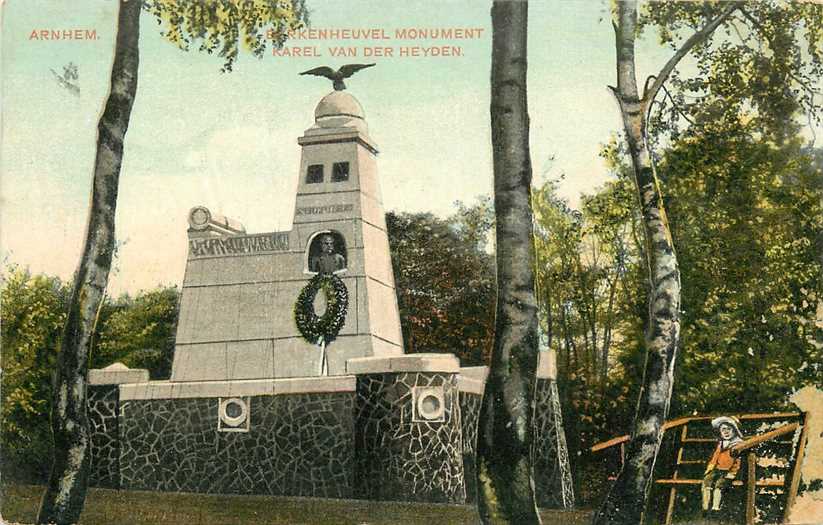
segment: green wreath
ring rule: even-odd
[[[335,339],[345,322],[348,304],[348,291],[342,280],[337,275],[321,273],[314,276],[301,291],[295,304],[294,309],[295,321],[300,332],[307,341],[313,344],[328,343]],[[319,290],[324,292],[327,304],[326,310],[322,316],[318,316],[314,309],[314,300]]]

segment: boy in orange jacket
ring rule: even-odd
[[[702,484],[702,507],[704,512],[720,510],[722,493],[734,480],[741,465],[741,459],[731,455],[731,450],[734,445],[742,441],[742,434],[739,427],[739,421],[732,417],[722,416],[712,420],[711,424],[714,430],[719,433],[720,438],[713,454],[707,465]]]

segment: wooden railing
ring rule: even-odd
[[[665,431],[696,421],[709,421],[719,416],[688,416],[665,422],[663,426],[664,431]],[[782,419],[801,416],[801,413],[769,413],[767,414],[746,414],[737,416],[738,420]],[[622,435],[597,444],[591,447],[591,451],[595,452],[628,442],[631,436],[627,435]],[[712,438],[710,441],[716,441]]]
[[[755,500],[757,487],[786,487],[786,476],[781,479],[757,479],[756,471],[757,457],[753,449],[766,442],[774,442],[784,445],[792,445],[794,441],[780,441],[778,438],[794,433],[800,428],[801,432],[793,464],[789,466],[788,492],[782,521],[787,520],[791,508],[795,500],[800,480],[800,468],[803,458],[807,439],[808,413],[773,413],[771,414],[745,414],[737,416],[740,421],[786,419],[799,418],[799,422],[788,423],[772,430],[751,437],[739,443],[732,448],[732,455],[737,456],[745,454],[747,466],[745,481],[734,480],[732,486],[746,486],[746,525],[753,524],[755,517]],[[684,448],[693,444],[717,442],[716,438],[688,437],[688,426],[693,423],[711,421],[715,416],[689,416],[665,422],[663,428],[665,432],[678,428],[681,429],[679,440],[680,446],[678,450],[673,474],[670,478],[656,479],[655,484],[669,487],[668,501],[665,521],[666,525],[671,525],[676,503],[678,489],[702,484],[702,479],[686,478],[678,477],[680,465],[705,465],[708,461],[683,459]],[[597,444],[590,449],[593,453],[619,446],[621,470],[625,459],[625,445],[631,437],[625,434]]]

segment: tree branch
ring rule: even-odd
[[[656,76],[655,81],[649,89],[644,92],[643,97],[644,102],[648,107],[665,81],[682,58],[686,56],[696,45],[704,41],[736,10],[742,7],[742,2],[732,2],[716,17],[710,21],[701,29],[688,38],[667,62]]]
[[[741,32],[739,28],[737,27],[736,20],[731,20],[729,25],[734,31],[735,32],[742,43],[747,44],[751,40],[751,36],[747,37],[744,37]],[[745,10],[741,9],[740,9],[741,12]]]
[[[665,86],[666,85],[661,85],[665,95],[670,100],[675,111],[693,126],[696,124],[694,120],[689,117],[679,106],[671,94]],[[647,84],[649,79],[654,78],[654,76],[650,76],[647,80]],[[651,108],[649,112],[651,115]]]
[[[772,44],[771,39],[760,23],[760,22],[744,9],[741,6],[740,11],[743,16],[751,22],[757,32],[761,34],[765,40],[769,43],[769,45],[774,51],[774,47]],[[813,87],[806,81],[800,78],[795,74],[790,71],[787,71],[787,75],[800,85],[805,90],[813,96],[822,94],[821,92]]]

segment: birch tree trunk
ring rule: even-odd
[[[615,25],[617,57],[618,85],[615,94],[619,105],[634,172],[634,179],[640,202],[649,275],[648,321],[644,339],[647,352],[642,386],[636,412],[632,437],[627,449],[624,466],[611,489],[605,503],[593,520],[595,524],[606,523],[637,524],[641,522],[652,480],[653,471],[663,434],[662,427],[667,416],[673,383],[673,374],[680,327],[679,305],[680,301],[680,280],[677,262],[658,184],[652,166],[646,140],[646,105],[639,95],[635,73],[635,35],[637,16],[635,2],[618,2],[618,19]]]
[[[616,1],[616,19],[614,23],[617,65],[617,87],[612,89],[619,106],[628,148],[632,161],[634,179],[641,209],[645,253],[649,271],[648,321],[644,339],[646,354],[643,379],[630,441],[627,447],[624,464],[603,505],[593,518],[593,525],[616,524],[636,525],[642,522],[653,479],[654,468],[663,435],[663,426],[669,410],[680,329],[680,274],[658,180],[654,171],[646,138],[649,106],[660,88],[679,61],[697,44],[705,41],[714,31],[740,4],[732,1],[702,28],[689,37],[664,66],[641,96],[636,80],[635,43],[637,31],[637,0]]]
[[[53,393],[51,421],[54,444],[54,459],[48,484],[38,515],[37,524],[64,524],[78,523],[86,494],[89,458],[89,438],[86,408],[86,382],[90,344],[97,311],[106,289],[115,243],[114,223],[124,138],[127,129],[137,87],[139,21],[142,0],[121,0],[118,17],[116,44],[109,95],[99,123],[90,208],[83,251],[76,274],[58,356]]]
[[[494,343],[490,374],[486,384],[479,425],[477,482],[479,514],[483,523],[539,524],[540,520],[535,503],[533,473],[530,454],[532,439],[532,401],[537,359],[537,308],[534,294],[532,213],[530,205],[531,173],[526,87],[526,37],[528,4],[524,1],[494,1],[491,13],[493,28],[491,86],[491,114],[497,246],[497,301]]]

